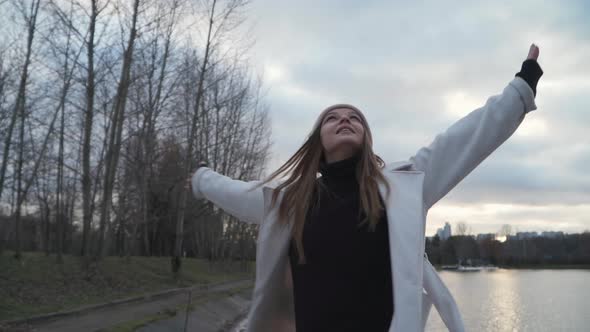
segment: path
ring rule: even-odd
[[[235,294],[232,296],[209,301],[205,304],[198,307],[193,311],[189,313],[188,320],[184,313],[179,314],[172,318],[160,320],[138,329],[137,332],[183,332],[185,322],[187,325],[187,331],[212,332],[223,331],[232,332],[235,330],[234,326],[246,316],[250,303],[252,290],[245,290]]]
[[[68,332],[91,331],[100,331],[128,321],[136,320],[175,308],[182,304],[186,304],[188,299],[188,293],[179,293],[165,297],[145,302],[123,304],[111,307],[107,307],[82,314],[63,318],[48,322],[39,323],[32,326],[32,331],[39,332]],[[246,280],[226,283],[217,286],[213,286],[206,290],[198,291],[193,291],[193,298],[198,297],[199,294],[229,290],[240,287],[246,287],[252,284],[252,280]]]

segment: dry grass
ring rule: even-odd
[[[20,262],[14,259],[11,254],[5,252],[0,258],[0,320],[8,320],[79,307],[171,288],[184,287],[196,284],[236,280],[254,276],[251,272],[231,272],[239,270],[237,264],[224,265],[224,269],[218,268],[212,269],[205,260],[188,258],[184,260],[182,273],[177,279],[170,273],[170,257],[132,257],[128,258],[106,257],[99,263],[93,263],[86,269],[81,258],[74,256],[64,256],[64,264],[56,264],[53,256],[47,257],[41,253],[25,253]]]

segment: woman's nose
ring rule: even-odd
[[[350,118],[348,116],[344,116],[340,118],[340,123],[341,123],[346,120],[349,124],[350,122]]]

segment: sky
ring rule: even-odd
[[[373,132],[375,152],[387,162],[406,160],[454,122],[485,103],[488,97],[499,94],[519,70],[532,42],[540,47],[539,63],[545,72],[538,85],[536,102],[538,109],[528,114],[516,133],[428,212],[426,235],[433,235],[447,220],[453,227],[458,221],[466,222],[474,234],[498,231],[502,224],[510,224],[514,231],[561,231],[572,233],[590,230],[590,99],[590,1],[494,1],[487,4],[470,1],[427,2],[327,0],[253,0],[247,12],[256,44],[250,51],[250,60],[258,71],[264,74],[266,100],[270,108],[273,147],[268,170],[274,170],[288,159],[303,143],[320,111],[331,104],[350,103],[362,109]]]

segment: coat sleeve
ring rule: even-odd
[[[422,148],[410,159],[416,169],[425,173],[424,184],[424,205],[428,209],[443,197],[499,146],[511,136],[523,120],[526,113],[536,109],[533,92],[526,82],[521,77],[515,77],[504,89],[501,94],[490,97],[483,106],[473,111],[452,125],[444,132],[438,135],[430,145]]]
[[[425,255],[423,266],[423,285],[426,292],[427,303],[423,305],[423,318],[423,325],[425,326],[432,303],[438,312],[448,330],[452,332],[465,332],[465,328],[458,306],[449,290],[440,278],[438,274]]]
[[[194,196],[199,199],[207,199],[226,212],[240,220],[257,224],[261,223],[264,213],[264,203],[262,186],[250,191],[251,188],[260,183],[260,181],[247,181],[236,180],[218,173],[207,167],[200,167],[195,173],[191,180],[192,188]]]

